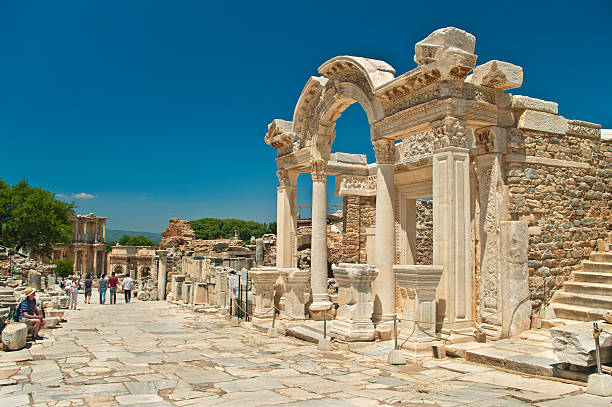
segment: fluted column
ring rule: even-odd
[[[392,328],[392,322],[395,311],[395,279],[392,267],[395,261],[395,226],[393,202],[394,196],[394,168],[395,154],[393,141],[383,140],[374,144],[377,164],[376,218],[375,241],[375,265],[378,271],[378,275],[373,283],[374,305],[373,319],[377,324],[377,329],[383,337],[390,337]]]
[[[296,214],[297,206],[297,190],[296,183],[299,173],[286,170],[280,170],[276,172],[279,179],[280,185],[277,189],[277,243],[276,266],[280,268],[292,268],[297,266],[296,238],[297,228],[297,218]]]
[[[332,304],[329,300],[327,288],[327,229],[326,174],[326,161],[322,159],[316,159],[311,162],[311,172],[313,185],[312,192],[312,229],[311,252],[311,275],[312,303],[309,309],[311,318],[316,319],[322,319],[323,312],[331,308]]]

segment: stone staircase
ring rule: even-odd
[[[589,260],[585,260],[582,265],[582,270],[573,272],[572,279],[564,284],[563,290],[556,292],[551,301],[550,307],[554,310],[555,318],[560,319],[579,321],[593,321],[602,320],[606,312],[612,311],[612,232],[606,241],[598,241],[598,250],[590,254]]]

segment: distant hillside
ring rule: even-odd
[[[114,241],[118,241],[122,236],[127,235],[133,237],[142,235],[146,237],[152,241],[156,243],[161,243],[161,235],[158,233],[145,232],[131,231],[120,230],[106,229],[106,242]]]

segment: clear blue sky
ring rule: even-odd
[[[276,178],[275,151],[263,142],[268,123],[275,118],[291,120],[294,106],[305,82],[321,63],[337,55],[354,55],[386,60],[400,74],[414,67],[414,44],[439,27],[456,26],[475,34],[479,65],[493,58],[524,66],[524,86],[513,93],[559,102],[559,114],[612,127],[609,98],[612,93],[612,7],[610,1],[448,2],[402,2],[342,1],[309,2],[99,1],[0,1],[0,177],[11,185],[23,179],[77,202],[79,214],[91,212],[109,217],[108,228],[158,232],[164,229],[169,218],[232,217],[269,222],[275,219]],[[338,121],[334,151],[365,153],[373,159],[366,116],[358,105],[352,105]],[[298,203],[308,205],[310,198],[309,176],[300,176]]]

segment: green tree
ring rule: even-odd
[[[118,243],[122,246],[152,246],[156,247],[158,245],[146,237],[142,235],[132,237],[128,235],[124,235],[120,238]]]
[[[112,251],[112,247],[116,245],[118,243],[114,241],[109,241],[107,242],[106,243],[106,253],[110,253]]]
[[[75,203],[68,203],[55,199],[55,194],[40,188],[31,187],[25,180],[9,188],[5,182],[0,180],[0,243],[9,247],[14,247],[18,250],[25,247],[32,250],[35,254],[49,256],[52,252],[52,245],[60,243],[70,243],[72,239],[72,228],[69,221],[75,207]]]
[[[241,240],[249,240],[251,236],[260,237],[265,233],[276,233],[276,222],[271,223],[270,225],[253,221],[246,221],[238,219],[228,219],[206,218],[195,220],[190,222],[195,234],[195,238],[200,239],[209,240],[221,238],[230,238],[234,236],[234,231],[238,229]]]
[[[61,260],[57,260],[53,262],[57,265],[56,270],[56,274],[61,277],[64,278],[68,277],[68,276],[72,275],[73,271],[73,263],[71,259],[65,259]]]

